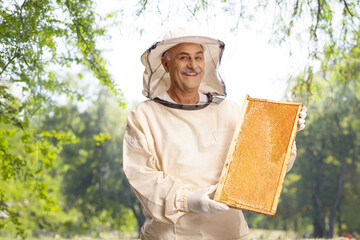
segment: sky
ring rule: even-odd
[[[110,30],[111,39],[100,43],[100,48],[104,49],[104,56],[109,63],[108,69],[123,92],[125,98],[128,103],[139,102],[147,99],[142,95],[142,78],[144,67],[140,61],[140,57],[155,41],[160,41],[167,30],[180,26],[185,27],[196,33],[222,40],[226,46],[219,72],[225,82],[228,93],[227,98],[241,105],[247,93],[250,97],[263,98],[274,100],[286,100],[285,92],[289,76],[296,75],[302,71],[307,59],[307,54],[299,42],[290,42],[280,45],[273,43],[269,43],[272,31],[272,23],[269,19],[272,13],[261,13],[254,15],[254,20],[250,22],[240,20],[237,27],[238,14],[236,9],[241,9],[235,2],[231,11],[227,12],[221,11],[221,6],[210,8],[197,14],[196,18],[192,17],[184,2],[179,0],[167,1],[162,1],[162,5],[149,5],[145,12],[139,16],[135,16],[139,8],[136,1],[109,0],[105,1],[98,1],[97,9],[100,14],[104,15],[112,11],[120,12],[122,8],[122,14],[119,18],[120,23]],[[290,46],[292,53],[290,58],[289,54]],[[159,1],[148,1],[153,4]],[[235,31],[230,30],[235,27]]]

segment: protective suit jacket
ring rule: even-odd
[[[218,104],[212,104],[202,109],[193,111],[171,108],[154,101],[146,101],[140,104],[129,114],[124,139],[123,152],[124,170],[134,193],[141,202],[146,220],[141,230],[141,239],[166,239],[213,240],[241,239],[248,234],[248,227],[244,218],[242,211],[233,209],[223,214],[207,215],[191,212],[187,208],[187,198],[190,192],[203,187],[208,187],[217,183],[233,136],[240,112],[238,105],[229,101],[225,100]]]
[[[219,180],[226,157],[240,114],[240,110],[237,104],[226,100],[226,86],[217,71],[225,45],[222,41],[202,36],[191,36],[182,29],[177,29],[165,35],[163,41],[155,43],[142,55],[141,60],[145,68],[143,79],[143,93],[149,100],[139,104],[128,116],[123,146],[123,168],[133,191],[141,203],[146,220],[141,229],[141,238],[153,240],[217,240],[244,239],[248,233],[248,227],[241,210],[232,209],[222,214],[206,215],[188,211],[187,200],[190,192],[216,184]],[[188,106],[164,101],[158,98],[170,87],[170,77],[161,64],[161,55],[166,51],[177,44],[186,42],[202,44],[204,53],[205,69],[204,75],[198,91],[207,96],[208,101],[198,105]]]

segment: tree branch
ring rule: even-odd
[[[298,11],[299,4],[299,0],[296,0],[295,7],[294,5],[294,10],[292,15],[294,16],[292,17],[295,17]]]
[[[315,40],[317,41],[318,40],[317,35],[317,29],[319,24],[321,11],[321,0],[317,0],[318,6],[317,10],[316,23],[314,31]]]
[[[1,70],[0,76],[4,73],[9,64],[17,57],[18,57],[18,52],[20,47],[19,46],[19,42],[16,42],[16,48],[13,56],[11,58],[10,57],[8,62]],[[21,5],[21,6],[16,5],[19,7],[19,14],[20,20],[22,24],[23,27],[24,27],[23,17],[22,15],[23,7],[24,7],[26,3],[27,5],[27,0],[25,0]],[[23,30],[25,28],[21,29]]]
[[[351,12],[346,1],[347,0],[343,0],[345,7],[347,11],[351,16],[352,18],[354,16]]]
[[[14,54],[12,58],[10,58],[7,64],[3,67],[1,72],[0,75],[1,76],[4,72],[8,66],[17,56],[17,50],[19,49],[16,49]]]
[[[139,5],[140,3],[141,5],[142,6],[140,10],[138,10],[137,15],[138,16],[140,16],[141,13],[146,10],[146,5],[148,4],[148,0],[143,0],[139,1]]]

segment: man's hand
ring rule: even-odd
[[[305,121],[307,109],[305,106],[303,106],[299,114],[298,125],[298,130],[296,131],[300,131],[304,129],[305,127]]]
[[[218,214],[223,213],[229,210],[230,208],[226,205],[222,203],[219,203],[211,199],[210,198],[209,196],[214,193],[217,187],[217,185],[213,185],[208,188],[201,188],[195,191],[190,193],[188,199],[188,206],[189,210],[195,212],[203,214]]]
[[[297,131],[300,131],[304,129],[305,127],[305,121],[307,109],[305,106],[303,106],[299,114],[299,116],[298,123],[297,128],[298,126]],[[291,102],[294,101],[290,98],[286,99],[287,102]]]

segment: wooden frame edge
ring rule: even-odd
[[[247,93],[241,110],[240,117],[235,131],[233,137],[232,142],[229,148],[225,163],[219,180],[217,189],[214,196],[214,200],[220,202],[227,204],[231,204],[231,207],[266,215],[271,216],[275,216],[282,188],[286,173],[287,167],[289,163],[292,147],[295,140],[296,135],[297,131],[297,125],[299,117],[299,114],[303,105],[302,103],[283,101],[279,101],[271,100],[256,98],[251,98]],[[278,187],[272,206],[271,211],[263,209],[258,209],[251,207],[230,202],[227,202],[220,199],[222,190],[224,186],[225,177],[229,169],[231,163],[233,159],[231,154],[235,147],[236,143],[235,139],[237,138],[240,133],[244,117],[248,107],[249,100],[266,102],[273,103],[278,103],[292,105],[297,105],[298,109],[294,123],[293,129],[291,135],[289,142],[290,143],[288,147],[284,163],[282,167],[282,171],[279,178],[279,182]]]
[[[298,108],[293,128],[289,142],[290,143],[288,147],[286,155],[281,174],[280,174],[278,187],[272,207],[272,213],[273,211],[275,216],[280,196],[282,190],[283,184],[285,178],[287,167],[289,163],[291,153],[293,144],[294,143],[297,131],[297,127],[299,116],[302,106],[302,104],[300,103],[298,107]]]
[[[247,108],[248,103],[250,98],[248,94],[246,94],[245,99],[242,106],[238,123],[237,122],[237,127],[233,135],[232,142],[229,148],[227,156],[225,162],[223,166],[222,172],[220,176],[218,184],[217,189],[214,196],[214,200],[220,202],[220,198],[222,190],[224,185],[226,173],[227,173],[232,160],[232,153],[235,147],[236,143],[236,141],[234,141],[238,136],[240,132],[242,124]]]

